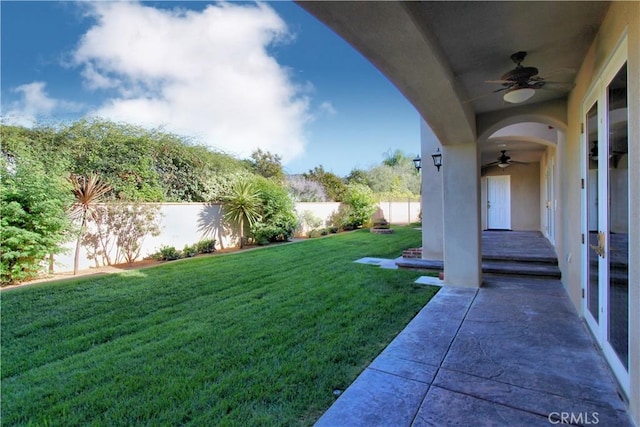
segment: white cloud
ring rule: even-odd
[[[20,94],[20,99],[12,103],[6,113],[3,112],[2,121],[6,123],[24,126],[28,127],[32,126],[42,119],[49,118],[54,113],[58,114],[62,112],[71,111],[75,111],[80,108],[78,104],[50,97],[46,91],[46,82],[36,81],[31,83],[18,86],[12,89],[12,91]]]
[[[83,68],[82,74],[86,85],[93,89],[116,89],[116,95],[94,111],[94,115],[147,126],[163,126],[168,130],[197,137],[210,146],[245,156],[258,147],[281,155],[285,163],[304,152],[304,125],[310,119],[309,102],[304,87],[293,83],[288,70],[277,63],[267,50],[270,45],[288,41],[291,37],[283,20],[268,5],[260,4],[250,6],[224,3],[210,6],[200,12],[181,10],[156,9],[136,3],[101,2],[89,4],[89,14],[97,21],[82,38],[74,54],[75,64]]]
[[[320,113],[330,116],[337,114],[337,110],[333,107],[332,103],[328,101],[325,101],[320,104],[319,109]]]

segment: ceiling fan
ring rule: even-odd
[[[548,83],[560,83],[545,81],[543,77],[538,76],[538,69],[535,67],[523,66],[522,63],[528,53],[524,51],[520,51],[511,55],[511,59],[517,65],[514,69],[509,71],[502,75],[500,80],[490,80],[485,83],[493,83],[502,84],[503,87],[492,92],[495,92],[506,91],[503,98],[506,102],[513,103],[521,103],[529,99],[534,95],[536,90],[540,89]]]
[[[511,157],[506,155],[506,150],[501,150],[501,154],[497,159],[497,161],[487,164],[483,166],[484,168],[492,166],[497,166],[503,169],[511,165],[512,164],[527,164],[529,163],[512,160],[511,161]]]

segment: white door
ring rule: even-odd
[[[487,176],[487,228],[499,230],[511,230],[510,205],[510,176]]]
[[[583,282],[585,319],[601,347],[606,358],[623,389],[629,391],[629,283],[628,279],[629,259],[628,233],[629,223],[628,196],[628,169],[633,166],[628,162],[628,112],[627,107],[628,85],[625,57],[617,54],[583,106],[584,127],[583,142],[586,187],[583,196],[583,230],[585,238],[583,257],[585,269]],[[627,52],[625,47],[619,52]]]

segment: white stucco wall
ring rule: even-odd
[[[164,203],[158,205],[160,209],[159,222],[161,231],[159,236],[147,236],[143,242],[140,259],[148,256],[156,252],[163,246],[172,246],[180,250],[186,245],[191,245],[203,239],[210,238],[217,239],[216,248],[221,249],[236,246],[238,242],[238,230],[232,227],[222,219],[222,206],[218,204],[192,203]],[[420,212],[420,202],[382,202],[378,204],[379,214],[394,224],[405,224],[418,221]],[[295,210],[299,214],[309,210],[316,217],[322,220],[322,227],[329,226],[331,217],[338,209],[341,203],[331,202],[321,203],[296,203]],[[73,270],[73,262],[75,247],[75,242],[70,242],[65,246],[66,253],[55,256],[54,267],[54,272],[65,272]],[[87,250],[81,246],[79,269],[85,269],[97,266],[94,261],[87,259]],[[301,230],[303,234],[309,230]]]

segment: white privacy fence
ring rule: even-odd
[[[216,248],[220,249],[232,247],[238,244],[238,230],[224,221],[222,204],[195,203],[163,203],[157,204],[160,212],[159,216],[160,234],[156,236],[145,236],[140,253],[142,259],[156,252],[163,246],[172,246],[180,250],[186,245],[191,245],[203,239],[211,238],[216,240]],[[420,205],[418,201],[408,202],[379,202],[377,216],[382,216],[393,224],[404,224],[419,221]],[[330,202],[304,203],[300,202],[295,205],[296,212],[300,215],[306,211],[322,221],[322,227],[331,225],[331,216],[339,209],[340,203]],[[75,247],[75,240],[65,245],[66,253],[55,255],[54,272],[65,272],[73,270],[73,262]],[[96,263],[88,258],[86,249],[81,246],[79,269],[85,269],[95,267]],[[302,229],[302,234],[309,230]]]

